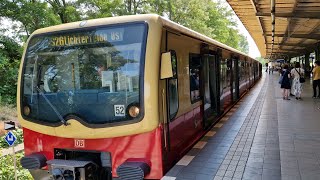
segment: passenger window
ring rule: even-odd
[[[169,103],[169,109],[170,117],[171,121],[175,116],[178,110],[179,105],[178,90],[178,84],[177,61],[176,52],[173,50],[171,50],[171,57],[172,65],[173,77],[169,79],[168,84]]]
[[[189,56],[189,64],[190,84],[190,91],[191,103],[193,103],[199,100],[200,100],[200,82],[199,84],[200,76],[200,57],[199,55],[191,54]]]
[[[226,83],[227,79],[226,77],[227,67],[226,61],[227,60],[223,59],[221,61],[221,66],[220,70],[221,68],[220,73],[221,71],[220,80],[220,91],[222,95],[223,91],[223,90],[227,88],[227,81]]]

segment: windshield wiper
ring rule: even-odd
[[[41,84],[41,80],[40,75],[41,77],[42,66],[39,65],[38,70],[37,68],[38,73],[37,71],[38,75],[37,73],[38,77],[37,75],[37,84],[36,86],[37,90],[40,94],[45,100],[53,110],[55,112],[59,119],[63,124],[63,125],[67,126],[68,124],[61,115],[55,107],[44,94],[40,88],[39,87]]]
[[[64,125],[66,126],[69,125],[66,121],[58,111],[55,107],[44,94],[38,86],[37,85],[37,89],[40,94],[46,101],[56,114],[60,120],[63,124]]]

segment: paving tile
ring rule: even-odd
[[[219,170],[227,170],[228,166],[227,164],[221,164],[219,168]]]
[[[223,176],[215,176],[213,180],[223,180]]]
[[[300,175],[299,176],[285,175],[287,174],[282,175],[284,174],[281,175],[281,180],[301,180]]]
[[[233,177],[236,178],[240,178],[241,179],[243,175],[243,171],[235,171]]]
[[[281,171],[279,168],[278,170],[272,169],[263,169],[263,171],[262,175],[265,176],[281,176]]]
[[[304,180],[316,180],[320,179],[320,173],[319,172],[317,173],[302,173],[301,175],[301,179]]]
[[[223,177],[226,171],[226,169],[219,169],[216,174],[216,176],[222,176]]]
[[[245,166],[238,165],[236,168],[236,171],[242,171],[242,173],[245,169]]]
[[[187,180],[192,179],[194,179],[192,180],[196,179],[196,174],[192,172],[180,172],[182,173],[178,174],[177,179],[189,179]]]
[[[175,177],[180,173],[185,166],[175,165],[174,167],[170,169],[168,173],[167,172],[166,176]]]
[[[207,143],[208,142],[200,141],[192,148],[202,149],[203,149],[203,148]]]
[[[211,137],[215,135],[216,133],[216,131],[210,131],[204,136],[208,136]]]
[[[186,155],[176,164],[178,165],[182,165],[187,166],[192,160],[195,156],[190,156]]]
[[[247,162],[246,165],[246,167],[257,168],[263,168],[263,162]]]
[[[160,179],[162,180],[176,180],[176,177],[165,176]]]
[[[261,175],[262,173],[262,168],[247,167],[246,166],[244,173],[244,174],[248,173],[246,174],[257,174]]]
[[[280,161],[278,160],[268,159],[264,159],[264,161],[262,162],[269,164],[273,164],[275,166],[280,166]]]
[[[238,163],[238,161],[236,160],[232,160],[230,163],[230,165],[237,165]]]
[[[234,173],[234,171],[227,170],[224,176],[227,177],[228,177],[232,178]]]
[[[211,180],[214,178],[210,175],[202,174],[196,174],[196,180]]]
[[[295,168],[290,169],[286,168],[281,168],[281,173],[282,175],[295,176],[299,176],[300,178],[300,172],[298,168],[297,169]]]
[[[282,168],[280,167],[282,166],[273,164],[267,163],[263,163],[263,168],[266,169],[280,170]]]
[[[221,163],[224,165],[229,165],[231,161],[231,160],[226,159]]]
[[[207,168],[203,168],[198,171],[198,172],[202,174],[211,175],[212,178],[217,172],[218,170],[218,168],[211,168],[205,167]]]
[[[263,175],[262,178],[262,180],[282,180],[281,177],[282,176],[277,176],[267,175]]]
[[[199,154],[200,150],[200,149],[193,148],[186,154],[190,156],[195,156]]]
[[[209,162],[204,164],[203,163],[204,167],[210,168],[219,169],[219,168],[221,164],[219,163],[211,163]]]
[[[248,174],[243,174],[242,180],[262,180],[262,175],[256,174],[250,174],[246,173]]]
[[[213,127],[217,128],[221,128],[223,125],[223,123],[218,123]]]
[[[223,177],[223,180],[232,180],[232,178],[228,177]]]
[[[264,161],[265,160],[261,157],[250,157],[250,155],[247,161],[247,163],[254,163],[258,162],[263,163]]]
[[[233,156],[231,155],[227,155],[225,158],[225,160],[231,160]],[[229,154],[229,153],[228,152],[228,154]]]

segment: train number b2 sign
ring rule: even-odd
[[[79,148],[85,148],[85,140],[77,139],[75,139],[74,142],[74,147]]]

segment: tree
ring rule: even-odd
[[[225,6],[220,1],[216,2],[211,1],[208,5],[209,19],[207,22],[208,27],[212,28],[212,33],[211,37],[216,40],[229,46],[239,50],[245,53],[248,53],[248,43],[246,39],[243,35],[239,34],[239,32],[237,29],[237,23],[235,19],[234,20],[235,15],[232,10]]]
[[[14,104],[16,100],[16,92],[17,84],[18,70],[22,53],[22,48],[16,42],[11,39],[7,37],[0,36],[0,90],[0,98],[1,102],[9,103],[10,104]]]
[[[88,19],[101,18],[115,16],[120,14],[124,11],[123,9],[123,5],[122,0],[80,0],[76,2],[78,10],[81,10],[81,17],[84,18]]]
[[[244,35],[240,34],[239,35],[239,50],[247,54],[249,53],[249,47],[247,39]]]
[[[167,11],[169,14],[168,16],[171,20],[198,32],[206,35],[210,37],[212,29],[207,26],[206,22],[207,22],[209,18],[209,14],[207,11],[207,4],[211,1],[207,0],[201,0],[203,1],[194,0],[178,0],[172,1],[172,0],[168,2]]]
[[[20,60],[22,55],[22,47],[16,42],[12,39],[8,37],[0,35],[0,54],[4,57],[8,58],[9,62],[12,62],[16,60]]]
[[[78,13],[75,7],[76,5],[76,3],[72,2],[66,2],[66,0],[46,0],[46,2],[50,4],[54,13],[58,15],[60,19],[61,23],[65,23],[77,21],[81,20],[80,15],[79,11]]]
[[[4,0],[0,1],[0,17],[5,17],[12,20],[12,21],[16,21],[21,23],[20,26],[16,27],[17,35],[21,35],[20,29],[21,30],[25,33],[27,37],[35,30],[40,28],[45,27],[59,23],[56,16],[53,13],[48,7],[47,3],[45,2],[38,1],[34,0],[17,0],[13,1],[9,0]]]

